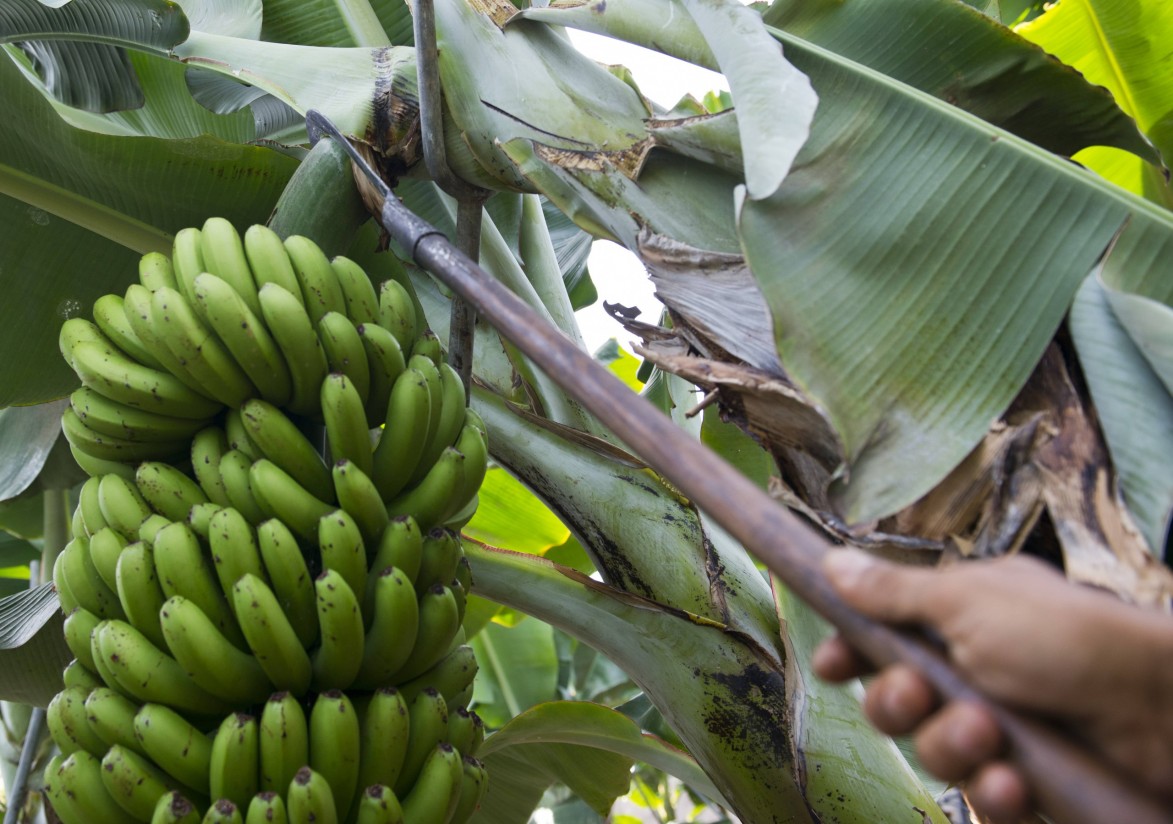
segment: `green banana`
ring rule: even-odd
[[[335,490],[340,508],[351,514],[358,526],[368,553],[373,553],[390,520],[381,497],[369,476],[349,460],[344,459],[335,463],[332,471]]]
[[[259,732],[256,717],[245,713],[235,713],[226,717],[217,730],[212,741],[209,772],[210,796],[217,800],[226,799],[240,807],[246,807],[258,790],[259,760]]]
[[[53,578],[53,587],[57,595],[62,613],[67,615],[80,607],[78,601],[70,589],[64,573],[64,565],[55,561],[52,572]]]
[[[402,769],[407,750],[409,731],[409,708],[401,693],[394,688],[381,687],[372,694],[362,717],[358,782],[359,787],[378,785],[394,786]]]
[[[367,354],[370,371],[370,390],[365,402],[365,407],[368,424],[372,427],[380,425],[389,415],[388,404],[394,385],[406,368],[406,357],[399,343],[390,331],[374,323],[363,323],[357,328]]]
[[[284,244],[301,288],[301,293],[311,320],[316,325],[323,315],[331,311],[345,313],[346,305],[342,289],[328,259],[315,242],[303,236],[293,235],[285,239]]]
[[[221,506],[231,506],[220,472],[221,457],[229,450],[224,429],[213,426],[202,429],[193,437],[191,448],[191,462],[195,478],[210,501]]]
[[[135,485],[117,476],[106,476],[101,479],[98,489],[98,503],[106,523],[129,541],[138,540],[139,525],[153,512]]]
[[[361,533],[355,520],[346,510],[338,509],[318,520],[318,541],[323,569],[333,569],[341,574],[353,593],[357,596],[365,594],[367,578],[366,552]]]
[[[70,395],[71,408],[86,427],[99,434],[137,443],[168,443],[189,438],[204,425],[207,419],[190,419],[160,414],[129,406],[111,399],[83,385]]]
[[[471,711],[462,706],[456,706],[449,710],[447,741],[463,755],[473,755],[469,748],[474,744],[475,726]]]
[[[465,824],[479,807],[487,789],[488,783],[488,773],[481,761],[465,755],[462,759],[462,776],[459,797],[448,824]]]
[[[420,569],[415,581],[416,590],[421,594],[436,584],[447,584],[453,580],[463,553],[458,536],[450,530],[439,528],[431,530],[423,540]]]
[[[92,311],[97,326],[115,346],[135,360],[145,365],[158,369],[166,368],[143,342],[138,337],[130,323],[122,297],[115,294],[105,294],[95,301]]]
[[[305,648],[311,648],[317,642],[319,631],[313,580],[295,537],[280,519],[270,519],[258,525],[257,532],[259,548],[273,591],[301,644]]]
[[[405,821],[402,807],[390,787],[380,784],[366,786],[356,803],[357,805],[353,817],[356,824],[401,824]]]
[[[307,718],[299,700],[287,691],[272,694],[263,708],[259,726],[259,783],[261,790],[276,793],[286,790],[299,768],[309,763],[309,730]]]
[[[464,555],[462,550],[462,556],[458,565],[454,578],[461,584],[466,596],[471,594],[472,584],[472,577],[471,566],[466,555]]]
[[[199,277],[206,272],[219,278],[236,293],[254,315],[260,312],[257,289],[240,235],[230,221],[220,217],[211,217],[206,220],[201,230],[200,246],[205,268],[192,280],[192,292],[195,299],[199,297]]]
[[[148,703],[131,714],[133,731],[141,750],[174,780],[206,797],[210,791],[209,773],[211,760],[212,742],[207,736],[178,713],[164,705]]]
[[[101,579],[109,589],[115,592],[117,588],[116,575],[116,568],[119,556],[128,542],[121,534],[110,528],[106,527],[91,535],[88,542],[88,550],[91,562]]]
[[[388,279],[381,284],[379,294],[379,324],[390,331],[395,337],[404,353],[410,352],[417,338],[419,332],[415,307],[412,297],[405,287],[397,281]]]
[[[371,280],[363,268],[354,261],[343,256],[336,256],[330,263],[344,296],[347,316],[356,324],[379,322],[379,309],[378,298]]]
[[[140,493],[153,510],[173,521],[185,520],[192,506],[208,502],[208,498],[198,484],[172,465],[160,462],[143,462],[136,472],[136,482]]]
[[[199,318],[186,297],[175,290],[164,287],[152,293],[152,321],[161,340],[207,393],[226,406],[233,407],[258,394],[258,390],[210,328]]]
[[[94,671],[88,668],[78,659],[74,657],[63,670],[62,679],[64,687],[79,687],[89,692],[104,685],[101,679]]]
[[[396,567],[387,567],[375,575],[374,600],[371,623],[365,635],[362,662],[353,685],[359,689],[372,689],[384,684],[405,664],[412,652],[418,628],[419,608],[415,590],[410,580]]]
[[[310,767],[325,778],[331,789],[339,819],[345,818],[356,792],[360,757],[360,728],[355,709],[349,698],[340,690],[329,690],[318,695],[309,715]]]
[[[232,591],[234,584],[247,573],[266,581],[266,574],[253,527],[237,509],[228,507],[222,509],[213,516],[209,525],[208,543],[216,572],[222,589],[234,614],[238,611],[234,608]]]
[[[309,687],[313,673],[310,659],[276,597],[266,583],[254,575],[245,574],[233,586],[233,599],[242,631],[259,665],[272,684],[279,690],[287,690],[298,696],[303,695]]]
[[[351,381],[363,401],[369,398],[371,375],[365,347],[356,327],[350,319],[340,312],[328,312],[318,321],[318,332],[331,372],[346,375]]]
[[[159,800],[170,791],[164,774],[148,760],[132,750],[116,744],[110,747],[101,761],[101,778],[110,797],[138,821],[149,821]]]
[[[387,505],[389,516],[410,515],[416,519],[422,529],[428,529],[444,521],[447,515],[463,505],[464,501],[455,499],[464,484],[464,472],[465,456],[453,447],[447,447],[437,461],[417,485],[389,501]]]
[[[105,335],[97,325],[81,317],[74,317],[66,320],[62,325],[58,333],[58,348],[65,361],[76,371],[77,367],[75,356],[77,348],[84,344],[91,344],[97,347],[104,353],[125,356],[123,352]]]
[[[254,462],[240,449],[229,449],[220,459],[219,472],[230,506],[240,511],[250,523],[255,524],[269,517],[266,511],[258,497],[251,473]]]
[[[460,799],[463,772],[461,756],[450,744],[443,742],[433,748],[423,765],[413,786],[401,799],[405,820],[410,821],[447,823],[452,816]]]
[[[104,743],[103,754],[108,747],[117,744],[145,755],[146,751],[136,734],[134,720],[139,707],[120,693],[105,687],[99,687],[89,692],[85,699],[84,708],[90,729]]]
[[[92,536],[102,529],[109,527],[101,512],[98,496],[99,487],[101,480],[101,476],[94,476],[89,478],[83,483],[79,492],[78,510],[80,510],[86,537]]]
[[[455,577],[447,584],[452,591],[457,604],[458,614],[458,619],[463,627],[467,604],[467,593],[460,581]]]
[[[210,807],[202,820],[201,824],[245,824],[238,805],[227,799],[219,799]]]
[[[253,440],[245,426],[240,410],[234,408],[226,411],[224,422],[224,426],[229,448],[241,451],[251,462],[263,456],[260,449]]]
[[[288,818],[283,798],[275,791],[264,791],[254,796],[250,803],[245,817],[244,824],[287,824]]]
[[[374,570],[381,570],[389,566],[397,568],[410,580],[414,583],[421,568],[423,539],[420,530],[413,517],[408,516],[400,516],[390,520],[383,532],[370,567]],[[371,589],[368,585],[367,601],[371,603]]]
[[[435,333],[430,330],[425,330],[415,339],[411,352],[412,356],[422,356],[427,358],[438,368],[444,361],[441,343]]]
[[[450,588],[437,583],[419,598],[419,627],[412,651],[407,660],[394,677],[397,682],[407,682],[431,668],[446,654],[453,638],[460,628],[459,614],[456,600]]]
[[[438,457],[444,448],[455,444],[465,423],[466,398],[465,389],[461,378],[454,368],[442,361],[437,368],[440,382],[440,396],[439,413],[435,431],[429,433],[429,440],[421,462],[421,466],[430,466]]]
[[[331,787],[326,778],[305,765],[296,774],[287,791],[286,800],[286,809],[290,824],[338,824],[338,817]]]
[[[352,683],[362,662],[364,631],[360,606],[354,594],[340,573],[327,568],[316,578],[317,607],[321,631],[320,644],[312,656],[313,682],[316,689],[345,689]]]
[[[60,567],[60,573],[63,577],[69,592],[80,606],[100,618],[125,617],[116,594],[102,580],[94,566],[90,557],[87,540],[83,538],[70,540],[62,550],[54,565]]]
[[[394,382],[386,408],[386,423],[373,454],[372,479],[384,500],[390,500],[404,489],[419,463],[427,442],[427,432],[430,421],[431,398],[425,378],[417,369],[406,369]]]
[[[241,415],[246,430],[264,457],[283,470],[314,496],[329,503],[333,502],[334,494],[331,474],[312,443],[281,410],[261,399],[253,399],[241,406]]]
[[[353,382],[345,374],[333,373],[326,376],[322,384],[320,395],[321,408],[329,447],[333,461],[348,460],[369,476],[372,469],[372,443],[362,400]]]
[[[399,687],[405,701],[412,702],[419,693],[428,688],[433,688],[440,692],[450,709],[457,706],[456,699],[468,686],[472,684],[478,670],[478,665],[471,646],[461,644],[445,654],[437,663],[413,679],[403,682]]]
[[[182,596],[195,603],[225,637],[241,650],[247,647],[218,581],[210,559],[203,551],[195,534],[186,523],[177,522],[161,530],[156,537],[154,551],[155,568],[162,590],[167,597]]]
[[[116,569],[116,581],[118,597],[128,622],[147,637],[153,644],[161,649],[165,648],[165,641],[160,623],[159,611],[165,600],[164,594],[157,573],[153,546],[144,542],[135,542],[127,546],[120,555]]]
[[[138,535],[138,540],[148,545],[153,546],[155,538],[159,530],[166,526],[170,525],[174,521],[162,515],[155,513],[146,518],[139,526]]]
[[[153,291],[137,284],[130,284],[125,293],[123,303],[127,319],[136,335],[142,343],[163,366],[159,371],[168,373],[199,396],[212,399],[198,380],[189,371],[164,342],[159,330],[155,325],[153,307]]]
[[[447,740],[448,712],[443,696],[436,689],[426,688],[409,703],[408,717],[409,733],[402,768],[393,786],[398,797],[403,798],[405,793],[415,785],[425,762],[440,742]]]
[[[138,363],[119,353],[105,351],[98,344],[82,342],[72,349],[73,365],[83,383],[103,395],[126,405],[165,415],[200,420],[211,417],[220,409],[220,403],[195,392],[173,375]]]
[[[139,280],[142,286],[148,289],[153,290],[162,286],[176,288],[176,281],[170,258],[161,252],[149,252],[140,259],[138,268]]]
[[[245,251],[258,292],[267,284],[272,283],[285,289],[301,301],[300,286],[280,236],[266,226],[257,224],[249,227],[244,234],[243,242]]]
[[[77,751],[60,760],[56,758],[47,765],[45,771],[45,791],[56,814],[64,824],[130,824],[134,819],[117,803],[104,786],[101,775],[102,769],[99,760],[86,751]]]
[[[288,409],[298,414],[309,415],[316,412],[320,385],[328,370],[326,358],[314,326],[300,296],[274,283],[266,283],[259,292],[263,319],[279,348],[290,370],[292,385],[292,395],[287,405]]]
[[[201,824],[201,817],[197,807],[190,801],[177,791],[172,791],[160,797],[157,803],[150,820],[150,824]]]
[[[292,378],[289,367],[276,342],[260,317],[260,305],[254,289],[251,304],[228,283],[215,275],[205,273],[197,277],[194,286],[196,300],[195,308],[201,317],[213,330],[265,399],[279,406],[288,402],[292,394]]]
[[[217,715],[228,711],[230,706],[196,685],[174,659],[160,651],[141,633],[125,622],[114,620],[100,622],[92,637],[97,645],[95,657],[112,677],[119,690],[143,702],[161,703],[181,711],[201,715]]]
[[[217,503],[210,502],[194,505],[188,513],[187,522],[193,531],[206,542],[210,532],[210,525],[212,517],[225,507]]]
[[[176,284],[175,288],[190,300],[194,299],[193,283],[196,277],[207,270],[202,254],[201,231],[191,226],[179,231],[174,238],[171,259]]]
[[[304,540],[311,541],[316,539],[319,519],[335,510],[332,505],[318,498],[304,488],[287,473],[271,461],[263,459],[255,462],[249,470],[250,485],[261,509],[267,516],[281,519],[297,535]]]
[[[92,429],[86,425],[71,407],[67,407],[63,412],[61,424],[63,433],[72,447],[101,460],[127,462],[177,455],[182,452],[184,445],[181,441],[141,442],[104,434]]]
[[[71,516],[70,533],[70,538],[84,538],[88,537],[87,531],[86,533],[80,505],[75,507]]]
[[[486,437],[474,426],[466,424],[461,430],[455,445],[456,450],[465,456],[460,484],[455,496],[452,509],[445,517],[452,517],[459,509],[476,496],[483,482],[488,466],[489,457]]]
[[[430,399],[427,444],[429,445],[437,439],[444,399],[443,385],[438,368],[431,358],[414,351],[407,361],[407,368],[418,370],[427,383]],[[430,465],[421,460],[409,483],[413,484],[417,482]],[[423,458],[428,457],[430,453],[426,445]],[[459,406],[464,409],[463,395]]]
[[[106,751],[107,745],[93,730],[89,723],[85,707],[87,692],[78,688],[66,688],[56,694],[46,709],[45,719],[52,738],[62,753],[67,755],[78,750],[83,750],[99,757]]]
[[[260,702],[271,692],[273,687],[264,670],[253,656],[236,648],[215,626],[199,607],[181,595],[167,599],[160,611],[160,618],[168,649],[187,675],[200,687],[212,695],[231,705],[244,706]]]

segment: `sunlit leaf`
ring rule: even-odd
[[[517,551],[541,554],[553,547],[563,544],[569,536],[569,531],[546,506],[519,482],[502,469],[494,467],[489,470],[480,491],[480,505],[472,520],[463,528],[463,533],[476,540]]]

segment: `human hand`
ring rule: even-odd
[[[1035,559],[1022,557],[963,564],[936,570],[898,566],[852,550],[829,552],[824,566],[831,584],[847,603],[880,622],[928,627],[946,643],[948,656],[960,676],[991,699],[1013,708],[1046,716],[1080,736],[1094,753],[1136,779],[1137,783],[1173,802],[1173,618],[1126,605],[1107,594],[1069,584],[1062,576]],[[893,736],[914,733],[919,757],[926,769],[946,781],[966,781],[969,800],[984,814],[997,822],[1019,820],[1032,807],[1024,778],[1000,757],[1005,743],[991,714],[973,702],[956,701],[944,705],[926,680],[906,665],[887,666],[868,686],[864,711],[880,730]],[[848,680],[872,669],[844,640],[835,637],[817,648],[812,663],[817,674],[831,681]]]

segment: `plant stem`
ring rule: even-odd
[[[337,8],[356,46],[363,47],[383,47],[392,45],[380,21],[367,0],[335,0]]]
[[[39,581],[29,582],[35,586],[38,582],[51,580],[53,565],[57,556],[68,541],[70,532],[69,505],[69,489],[46,489],[43,494],[43,542]]]

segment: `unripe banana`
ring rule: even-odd
[[[208,502],[208,498],[199,485],[173,466],[159,462],[146,462],[140,465],[136,473],[136,480],[139,492],[152,509],[173,521],[181,521],[186,519],[192,506]]]
[[[209,809],[200,824],[245,824],[241,812],[242,808],[227,799],[218,799]]]
[[[224,431],[218,427],[208,427],[198,432],[192,440],[191,453],[191,462],[194,474],[203,491],[210,501],[221,506],[231,506],[220,472],[221,458],[229,449]]]
[[[165,648],[165,641],[160,623],[159,612],[165,600],[164,593],[157,574],[153,546],[144,542],[134,542],[125,548],[119,558],[116,570],[116,578],[118,597],[129,623],[142,633],[154,644],[161,649]]]
[[[315,580],[319,621],[321,629],[320,645],[312,656],[315,689],[344,689],[352,683],[362,662],[364,631],[360,606],[353,592],[338,571],[327,569]]]
[[[77,348],[83,344],[92,344],[104,353],[126,356],[94,323],[80,317],[66,319],[58,332],[58,348],[65,361],[76,371],[75,355]]]
[[[338,255],[330,263],[345,298],[346,314],[356,325],[369,322],[376,324],[379,320],[378,298],[371,280],[363,268],[351,259]]]
[[[438,691],[427,687],[409,705],[409,737],[402,768],[394,786],[396,794],[400,798],[415,785],[425,762],[441,742],[447,740],[448,712],[443,698]]]
[[[465,424],[466,396],[462,379],[455,369],[444,361],[438,366],[440,403],[435,432],[429,432],[429,441],[421,462],[421,466],[429,466],[434,463],[444,448],[455,444]],[[416,473],[421,478],[423,473]]]
[[[122,351],[138,362],[156,369],[166,368],[138,337],[129,321],[122,296],[114,294],[105,294],[97,299],[93,306],[94,320],[101,331]]]
[[[352,702],[342,691],[332,690],[319,694],[312,708],[309,719],[310,767],[325,778],[331,789],[339,819],[343,819],[349,810],[357,788],[360,753],[359,723]]]
[[[426,357],[438,368],[444,361],[441,343],[435,333],[430,330],[425,330],[415,340],[412,347],[411,355]]]
[[[75,688],[67,688],[56,694],[47,707],[45,718],[51,737],[63,754],[67,755],[78,750],[83,750],[99,757],[106,752],[107,747],[104,741],[96,735],[90,726],[85,707],[86,694],[83,690]]]
[[[55,563],[73,599],[84,609],[101,618],[125,617],[116,595],[102,580],[94,566],[90,557],[87,540],[83,538],[70,540],[62,550]]]
[[[266,574],[253,528],[239,511],[230,506],[216,513],[210,523],[208,541],[214,566],[223,591],[234,614],[236,609],[233,603],[232,586],[247,573],[266,581]]]
[[[453,447],[447,447],[437,461],[417,485],[388,502],[388,512],[391,516],[410,515],[416,519],[422,529],[428,529],[443,522],[450,513],[463,504],[465,499],[457,499],[465,481],[464,470],[465,456]]]
[[[238,295],[254,315],[260,312],[257,290],[241,238],[230,221],[220,217],[207,218],[201,230],[201,252],[205,268],[192,280],[192,296],[198,301],[200,290],[198,281],[201,274],[208,273],[219,278]]]
[[[62,613],[67,615],[79,608],[79,603],[70,589],[64,573],[64,565],[56,561],[53,566],[53,587],[56,593]]]
[[[428,432],[427,437],[428,445],[436,440],[443,407],[444,395],[441,377],[435,362],[428,356],[413,350],[413,354],[407,359],[407,367],[419,371],[427,383],[430,399]],[[420,463],[410,482],[413,486],[426,471],[430,464],[421,459]],[[425,448],[424,459],[433,453]],[[416,341],[416,350],[420,345],[420,341]],[[464,408],[463,397],[460,406]]]
[[[307,311],[315,326],[324,314],[331,311],[345,313],[346,305],[341,287],[327,257],[313,241],[303,236],[293,235],[285,239],[284,243],[300,285]]]
[[[462,556],[459,563],[454,578],[461,584],[466,596],[471,594],[472,584],[472,577],[471,566],[468,560],[467,556],[463,555],[463,549]]]
[[[177,791],[172,791],[159,798],[149,824],[201,824],[201,817],[198,810],[194,804]]]
[[[153,547],[154,541],[157,534],[161,529],[173,523],[172,520],[162,515],[156,513],[149,516],[140,524],[138,532],[138,540],[148,545]]]
[[[104,519],[109,526],[120,533],[129,541],[138,540],[139,525],[151,514],[151,509],[134,484],[116,476],[106,476],[101,479],[98,489],[98,502]]]
[[[309,732],[308,721],[300,702],[287,691],[272,694],[262,710],[259,728],[259,784],[262,790],[276,793],[286,790],[299,769],[309,763]]]
[[[108,794],[137,821],[149,821],[159,800],[170,791],[164,774],[149,761],[131,750],[119,745],[113,745],[101,760],[101,777]]]
[[[276,342],[260,318],[260,305],[254,290],[251,305],[228,283],[214,275],[203,273],[195,280],[196,311],[213,330],[265,399],[279,406],[288,402],[292,394],[292,379],[289,367]]]
[[[338,817],[331,787],[327,780],[306,765],[300,769],[287,790],[286,803],[287,814],[291,824],[301,824],[306,821],[315,824],[338,824]]]
[[[320,519],[318,527],[318,541],[323,569],[333,569],[341,574],[353,593],[357,596],[365,594],[367,577],[366,552],[361,533],[354,519],[344,510],[338,509]]]
[[[404,489],[419,463],[427,442],[427,433],[430,422],[431,397],[424,377],[417,369],[406,369],[394,383],[386,409],[386,424],[373,454],[373,480],[384,500],[390,500]]]
[[[219,471],[230,505],[241,512],[250,523],[256,524],[268,517],[266,510],[260,503],[251,475],[252,468],[254,461],[243,452],[237,449],[230,449],[221,457]]]
[[[106,526],[89,537],[88,550],[91,562],[102,581],[113,591],[117,589],[116,574],[116,569],[119,556],[128,542],[121,534]]]
[[[365,407],[368,423],[372,427],[377,426],[389,416],[389,403],[394,385],[406,368],[406,355],[393,334],[385,328],[373,323],[364,323],[357,328],[366,350],[370,369],[370,391],[365,403]]]
[[[241,414],[246,430],[265,458],[283,470],[314,496],[329,503],[333,501],[334,493],[331,475],[314,446],[288,417],[278,408],[260,399],[253,399],[241,406]]]
[[[244,824],[287,824],[288,818],[283,798],[275,791],[264,791],[254,796],[249,805],[245,818]]]
[[[88,534],[85,529],[84,522],[82,517],[80,505],[74,508],[71,518],[70,533],[70,538],[87,538]]]
[[[101,481],[101,476],[94,476],[89,478],[83,483],[79,492],[78,508],[80,511],[86,536],[92,536],[102,529],[109,527],[105,519],[102,515],[98,495],[99,486]]]
[[[331,373],[323,382],[320,395],[321,406],[330,453],[335,463],[347,459],[369,476],[372,465],[372,443],[362,399],[353,382],[345,374]]]
[[[79,659],[73,658],[63,671],[62,677],[64,688],[79,687],[88,693],[95,689],[103,686],[101,679],[94,671],[88,668]]]
[[[229,448],[242,452],[251,462],[263,456],[260,449],[252,439],[245,427],[244,422],[239,409],[230,409],[226,411],[224,426]]]
[[[197,537],[185,523],[175,523],[160,531],[156,537],[154,552],[156,570],[162,590],[167,597],[182,596],[193,602],[234,645],[243,650],[247,648],[218,580],[210,559],[204,552]]]
[[[415,644],[409,657],[401,669],[394,676],[397,682],[407,682],[431,668],[446,654],[453,638],[460,628],[459,611],[450,587],[437,584],[421,596],[419,602],[419,626]]]
[[[189,302],[195,297],[187,298],[175,290],[164,287],[152,293],[152,320],[161,340],[208,394],[227,406],[233,407],[258,394],[258,390],[232,356],[211,330],[197,315]]]
[[[299,293],[296,297],[290,291],[273,283],[266,283],[259,292],[263,319],[279,348],[290,370],[292,383],[292,396],[286,407],[297,414],[310,415],[316,412],[320,385],[328,370],[326,358],[312,322]]]
[[[281,605],[302,646],[308,650],[316,644],[319,634],[316,600],[313,580],[295,537],[280,519],[270,519],[258,525],[257,532],[259,548],[274,594]]]
[[[448,824],[465,824],[479,807],[488,785],[488,774],[483,764],[474,758],[466,756],[462,758],[462,777],[459,798]]]
[[[455,811],[460,798],[463,772],[460,754],[447,742],[437,745],[428,756],[414,784],[402,799],[402,807],[406,821],[433,822],[448,822]]]
[[[328,312],[318,321],[318,332],[327,360],[331,372],[346,375],[353,385],[364,402],[369,397],[371,374],[365,347],[354,323],[341,312]]]
[[[388,280],[381,283],[379,295],[379,324],[392,332],[405,354],[411,351],[419,332],[415,307],[410,294],[404,286],[395,280]]]
[[[241,808],[246,807],[258,790],[259,758],[259,735],[256,717],[243,713],[236,713],[224,719],[213,739],[210,759],[209,778],[212,798],[229,800]]]
[[[348,460],[337,461],[332,471],[335,490],[340,508],[351,514],[358,526],[368,553],[373,554],[390,520],[382,499],[372,480],[359,467]]]
[[[420,570],[415,580],[416,590],[422,594],[436,584],[448,584],[455,577],[463,552],[458,536],[452,531],[440,527],[430,531],[423,541]]]
[[[110,746],[119,745],[143,754],[148,754],[137,737],[134,722],[139,706],[114,690],[104,687],[100,687],[91,691],[85,699],[84,708],[90,729],[104,743],[103,752]]]
[[[245,706],[260,702],[272,691],[272,685],[261,666],[253,656],[238,649],[230,643],[198,606],[182,596],[167,599],[160,612],[160,619],[169,650],[188,676],[204,690],[231,705]]]
[[[357,689],[372,689],[388,683],[391,677],[405,664],[412,652],[418,628],[419,608],[415,590],[410,580],[395,567],[386,567],[375,576],[373,613],[370,625],[365,637],[362,663],[354,682]]]
[[[221,408],[219,403],[195,392],[171,374],[142,365],[120,354],[106,351],[96,344],[83,342],[72,348],[73,365],[83,383],[103,395],[126,405],[164,415],[201,420],[211,417]]]
[[[83,385],[70,395],[71,408],[86,427],[101,435],[139,443],[171,443],[189,438],[204,425],[207,419],[192,419],[160,414],[129,406],[111,399]]]
[[[405,820],[401,805],[390,787],[380,784],[366,786],[356,802],[357,806],[354,815],[355,824],[403,824]]]
[[[207,541],[210,531],[211,520],[214,515],[225,507],[213,502],[208,502],[203,504],[198,504],[192,507],[188,514],[187,523],[191,528],[202,540]]]
[[[263,225],[253,225],[246,230],[243,240],[245,251],[258,292],[268,283],[272,283],[285,289],[301,301],[300,287],[282,240],[274,231]]]
[[[201,384],[186,368],[181,361],[164,342],[162,332],[155,326],[153,307],[153,292],[137,284],[131,284],[126,290],[124,298],[124,309],[128,320],[133,330],[143,344],[163,366],[159,371],[170,374],[199,396],[212,399]]]
[[[462,429],[455,445],[456,450],[465,456],[460,484],[454,496],[452,508],[445,517],[450,518],[467,502],[476,496],[486,475],[489,457],[486,438],[478,429],[471,425],[466,424]]]
[[[106,790],[101,777],[102,769],[99,760],[85,751],[77,751],[60,760],[54,759],[45,769],[45,791],[56,814],[64,824],[128,824],[133,820]]]
[[[123,462],[132,462],[144,459],[173,456],[182,453],[184,445],[181,441],[140,442],[103,434],[92,429],[84,423],[71,407],[67,407],[63,413],[61,423],[62,431],[71,447],[100,460]]]
[[[209,772],[211,763],[212,741],[203,733],[174,710],[162,705],[149,703],[142,706],[132,717],[133,731],[142,750],[165,772],[176,781],[204,796],[210,792]]]
[[[461,705],[449,709],[447,741],[463,755],[473,755],[469,748],[474,744],[475,726],[471,711]]]
[[[380,784],[390,787],[395,785],[403,766],[407,751],[409,732],[409,708],[402,695],[395,688],[383,687],[373,693],[362,716],[361,725],[361,753],[359,761],[358,786],[363,787]]]
[[[258,577],[247,573],[236,582],[233,588],[233,599],[242,631],[259,665],[276,689],[289,691],[298,696],[303,695],[309,687],[313,673],[310,659],[272,590]]]
[[[414,519],[409,516],[400,516],[390,520],[381,537],[370,567],[375,570],[381,570],[389,566],[397,567],[413,584],[417,579],[422,563],[422,554],[423,538],[420,530]],[[368,600],[373,596],[368,586]]]
[[[319,520],[335,509],[330,504],[318,498],[304,488],[287,473],[271,461],[263,459],[254,463],[249,471],[250,486],[256,496],[258,504],[267,516],[281,519],[297,535],[304,540],[311,541],[316,539]]]
[[[463,586],[457,578],[453,578],[448,585],[452,592],[457,604],[458,614],[458,618],[463,628],[467,604],[467,594]],[[463,643],[463,638],[460,642]]]
[[[170,258],[165,254],[158,252],[149,252],[140,259],[138,270],[140,284],[149,290],[153,290],[163,286],[175,288],[177,284]]]
[[[207,270],[202,254],[201,231],[191,226],[180,230],[176,235],[173,244],[171,259],[177,290],[189,300],[194,300],[193,284],[196,277]]]
[[[95,660],[100,662],[114,679],[119,689],[144,702],[161,703],[181,711],[202,715],[217,715],[228,711],[229,705],[208,693],[193,682],[175,660],[158,649],[141,633],[125,622],[107,619],[98,625],[93,636],[97,646]]]
[[[461,644],[445,654],[436,664],[418,676],[401,684],[399,688],[406,701],[411,702],[423,689],[432,688],[441,693],[449,709],[458,706],[457,697],[472,684],[478,670],[478,665],[472,647]]]

